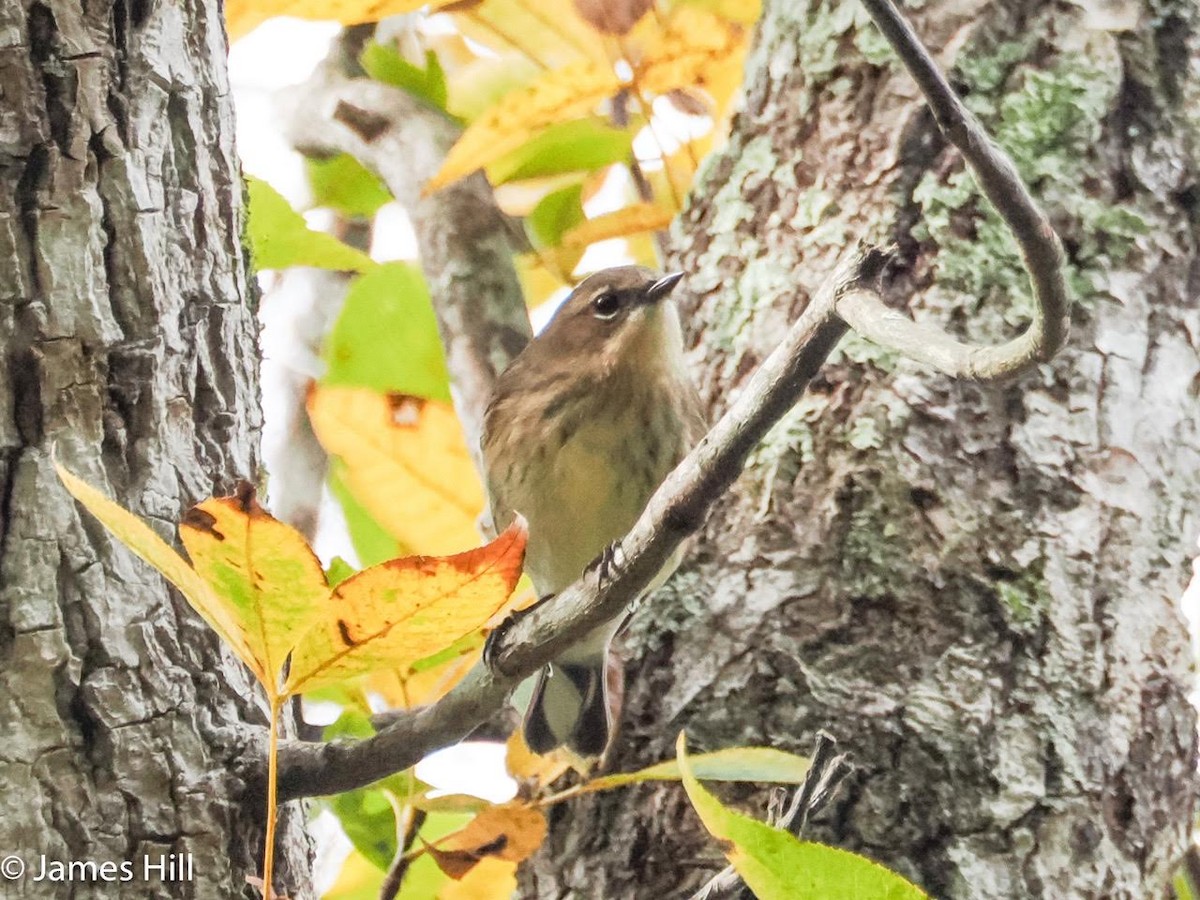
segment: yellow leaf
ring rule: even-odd
[[[546,72],[527,86],[509,92],[468,127],[449,153],[441,169],[425,186],[424,191],[427,195],[450,184],[519,147],[549,125],[576,117],[590,111],[596,104],[618,91],[622,84],[609,64],[584,59],[560,69]]]
[[[534,605],[537,599],[528,577],[523,575],[516,588],[507,600],[485,624],[483,630],[473,633],[422,661],[414,669],[394,669],[375,672],[366,681],[366,687],[379,695],[394,708],[408,709],[433,703],[445,696],[470,670],[480,658],[487,632],[501,623],[515,611]]]
[[[488,857],[479,861],[461,880],[451,881],[438,892],[438,900],[509,900],[517,889],[516,867],[515,863],[493,857]]]
[[[309,415],[318,438],[327,451],[340,457],[346,464],[346,482],[355,496],[376,521],[403,544],[417,553],[437,554],[451,552],[480,543],[475,522],[486,501],[452,406],[397,394],[387,395],[366,388],[319,386],[309,396]]]
[[[69,492],[116,537],[134,553],[157,570],[178,589],[189,603],[249,668],[264,685],[269,683],[263,666],[247,639],[246,633],[234,616],[232,610],[172,547],[168,545],[144,522],[74,475],[56,462],[57,474]]]
[[[680,5],[688,5],[705,9],[723,18],[745,25],[753,25],[761,15],[761,0],[679,0]]]
[[[508,53],[497,57],[479,57],[463,65],[455,72],[448,84],[447,110],[453,115],[468,122],[474,121],[509,92],[522,88],[538,77],[543,70],[526,58],[517,54]]]
[[[642,58],[633,60],[637,85],[643,90],[664,93],[677,88],[694,87],[707,88],[710,83],[725,82],[726,68],[740,73],[746,48],[746,30],[697,7],[677,6],[672,12],[666,28],[662,28],[652,19],[645,20],[633,33]]]
[[[425,186],[426,193],[435,191],[511,152],[550,125],[581,115],[625,86],[604,52],[604,43],[596,33],[581,39],[572,29],[587,26],[573,8],[554,12],[525,0],[505,0],[508,5],[528,13],[536,9],[538,22],[550,22],[572,43],[584,57],[550,70],[523,87],[508,92],[470,125],[450,152],[440,171]],[[681,5],[673,9],[665,29],[654,16],[646,16],[630,35],[629,45],[635,85],[643,92],[665,93],[676,88],[701,88],[713,93],[718,109],[723,108],[731,90],[740,80],[746,45],[746,29],[702,9]],[[490,19],[488,27],[511,38],[507,43],[521,50],[527,30],[513,26],[512,14],[503,21]],[[478,25],[486,10],[499,7],[501,0],[489,0],[481,6],[473,6],[460,14]],[[547,67],[555,63],[537,60]]]
[[[625,241],[627,255],[632,259],[635,264],[639,264],[649,268],[656,268],[660,266],[661,262],[658,252],[658,248],[654,240],[653,233],[645,233],[632,236]]]
[[[322,895],[321,900],[360,900],[365,897],[377,898],[384,875],[382,871],[358,850],[352,850],[345,859],[334,884]]]
[[[381,667],[406,668],[484,626],[508,598],[520,577],[527,534],[523,520],[519,519],[498,538],[484,547],[448,557],[416,557],[388,561],[361,572],[340,583],[318,613],[319,619],[295,649],[285,690],[289,695],[335,683]]]
[[[652,203],[637,203],[611,213],[604,214],[588,220],[570,229],[563,234],[562,243],[564,247],[581,248],[599,241],[663,229],[669,226],[674,214],[669,210]]]
[[[506,770],[515,780],[531,783],[540,788],[553,783],[571,768],[571,763],[556,751],[543,755],[534,753],[525,743],[521,729],[515,729],[506,742]]]
[[[506,52],[514,49],[543,69],[561,67],[585,58],[602,63],[608,62],[605,46],[593,29],[580,17],[572,0],[485,0],[481,3],[469,5],[454,13],[456,24],[464,35],[497,51]]]
[[[413,12],[425,6],[439,7],[453,0],[358,0],[226,0],[225,9],[227,27],[231,40],[243,36],[266,19],[278,16],[286,16],[314,20],[334,20],[346,25],[377,21],[388,16]]]
[[[699,163],[713,149],[715,132],[711,129],[703,137],[690,141],[661,162],[661,168],[647,167],[645,174],[656,196],[661,197],[683,197],[688,192]]]
[[[549,253],[532,252],[513,256],[514,264],[522,286],[523,294],[530,309],[535,309],[565,287],[572,287],[572,282],[564,279],[564,274],[558,264],[554,254]]]
[[[285,661],[297,639],[309,628],[329,591],[322,566],[303,536],[295,529],[273,518],[257,503],[252,486],[245,485],[235,496],[209,499],[188,510],[180,524],[180,535],[195,570],[230,607],[251,648],[270,680],[265,685],[271,694]]]
[[[547,825],[544,813],[522,800],[514,800],[507,803],[491,806],[481,811],[466,827],[425,848],[443,872],[454,879],[461,879],[482,860],[493,857],[513,864],[521,862],[538,849],[547,834]]]
[[[476,649],[425,670],[415,672],[393,669],[373,673],[366,681],[367,689],[381,696],[392,708],[409,709],[433,703],[440,699],[462,679],[478,659],[480,652]],[[483,640],[482,634],[477,644],[482,648]]]

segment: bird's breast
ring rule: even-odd
[[[530,527],[525,566],[541,596],[558,592],[576,580],[592,560],[631,528],[653,492],[685,452],[683,428],[668,393],[642,387],[641,391],[615,392],[612,402],[590,397],[591,415],[583,416],[564,414],[547,426],[539,444],[518,450],[517,457],[526,460],[519,477],[507,476],[500,487],[509,508],[525,516]]]

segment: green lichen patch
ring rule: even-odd
[[[1025,569],[1013,578],[996,579],[993,586],[997,596],[1007,613],[1011,623],[1015,625],[1028,625],[1035,624],[1049,607],[1051,598],[1043,577],[1040,565],[1035,565]]]
[[[809,79],[820,80],[832,73],[842,62],[842,37],[848,35],[856,24],[856,19],[865,18],[866,14],[857,3],[845,3],[838,0],[829,0],[829,2],[817,2],[809,4],[809,12],[805,23],[798,35],[800,58],[804,73]]]
[[[862,365],[870,365],[883,372],[893,372],[901,358],[901,354],[897,351],[864,338],[855,332],[848,332],[829,357],[829,366],[838,366],[845,360]]]
[[[1099,292],[1097,275],[1125,259],[1149,226],[1135,208],[1113,204],[1103,180],[1096,176],[1104,118],[1114,104],[1122,75],[1116,54],[1102,66],[1104,44],[1094,53],[1065,53],[1043,68],[1016,65],[1031,52],[1027,41],[1003,42],[985,54],[964,53],[956,71],[969,88],[968,104],[1011,157],[1020,174],[1056,224],[1068,250],[1067,278],[1077,298],[1087,304]],[[927,173],[913,194],[923,213],[915,236],[939,245],[936,279],[941,292],[966,294],[978,300],[979,308],[967,310],[972,325],[987,334],[1005,330],[997,318],[1012,329],[1026,320],[1030,311],[1027,279],[1013,238],[989,204],[981,196],[970,174],[959,165],[947,173]],[[946,297],[947,306],[962,301]]]
[[[874,418],[868,415],[858,417],[851,422],[846,435],[848,444],[856,450],[866,450],[877,449],[883,446],[883,436]]]
[[[769,510],[776,484],[791,483],[799,473],[801,467],[815,462],[815,425],[827,411],[829,404],[827,395],[807,393],[775,424],[748,459],[746,468],[757,483],[760,512],[764,514]]]

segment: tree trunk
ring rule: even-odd
[[[0,619],[0,716],[6,744],[0,754],[0,855],[14,854],[27,869],[5,860],[9,897],[248,897],[245,877],[259,872],[264,795],[229,776],[235,753],[229,723],[266,720],[248,675],[190,610],[68,497],[54,474],[51,454],[151,522],[172,542],[181,513],[192,503],[254,474],[259,423],[254,319],[242,245],[242,185],[233,146],[232,104],[225,69],[226,41],[218,2],[28,2],[4,4],[0,121]],[[307,847],[297,814],[283,821],[281,879],[292,897],[306,897]],[[74,883],[54,882],[53,862],[95,864],[74,870]],[[153,869],[163,854],[176,854],[177,870]],[[34,882],[45,856],[51,877]]]
[[[616,768],[627,769],[672,755],[676,733],[686,728],[693,751],[759,743],[807,753],[818,728],[832,732],[858,769],[810,835],[874,857],[941,897],[1160,897],[1189,836],[1195,805],[1196,732],[1187,635],[1177,607],[1200,522],[1200,342],[1196,114],[1200,92],[1195,9],[1180,1],[1111,4],[975,3],[929,0],[911,11],[915,25],[1042,199],[1065,240],[1076,298],[1071,346],[1052,363],[1013,384],[983,387],[951,381],[849,338],[808,396],[771,436],[706,531],[689,565],[637,617],[625,641],[628,685]],[[899,244],[888,293],[964,336],[991,342],[1014,335],[1028,295],[1013,245],[967,186],[959,156],[940,139],[911,81],[854,3],[768,1],[748,64],[744,105],[727,148],[707,165],[676,233],[676,263],[688,273],[688,314],[703,389],[717,410],[765,355],[840,251],[860,239]],[[605,793],[556,810],[549,845],[522,876],[525,897],[680,897],[724,864],[675,785]],[[764,794],[742,790],[725,796],[763,818]]]

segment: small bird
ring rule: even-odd
[[[543,602],[576,581],[587,567],[630,529],[659,485],[705,432],[700,402],[685,366],[679,314],[670,296],[683,274],[657,275],[649,269],[627,265],[601,271],[580,282],[550,322],[500,376],[484,420],[482,449],[492,520],[499,531],[520,513],[530,528],[524,566]],[[540,754],[565,744],[582,757],[601,755],[613,731],[606,689],[607,650],[622,618],[595,630],[538,674],[523,726],[526,743]],[[646,591],[658,587],[678,566],[678,553]]]

